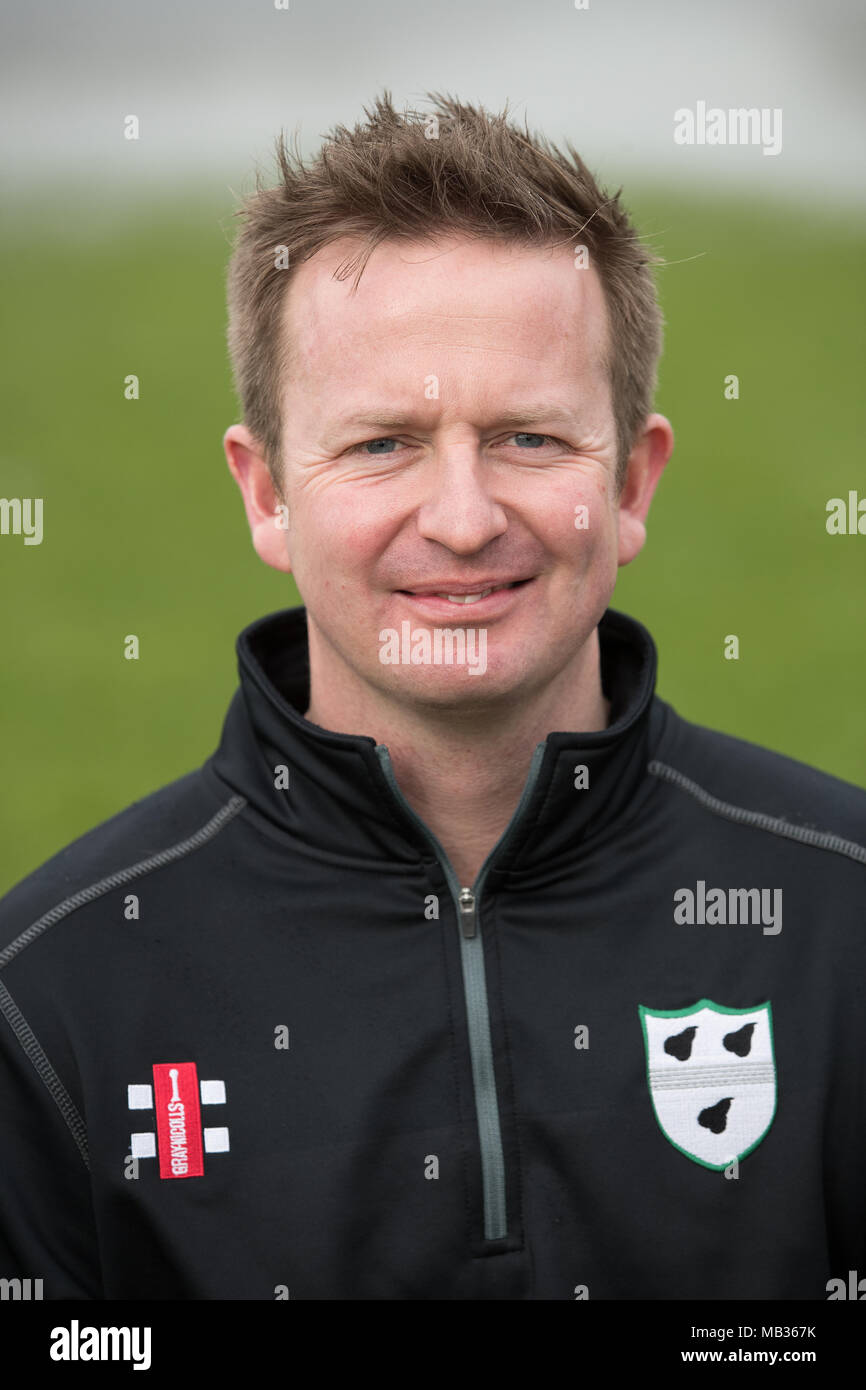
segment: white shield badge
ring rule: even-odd
[[[690,1009],[664,1011],[638,1006],[644,1035],[650,1095],[658,1124],[669,1141],[686,1156],[709,1169],[720,1170],[751,1152],[767,1134],[776,1111],[776,1079],[770,1002],[751,1009],[733,1009],[703,998]]]

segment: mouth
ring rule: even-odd
[[[427,588],[420,590],[399,590],[399,592],[410,597],[424,599],[440,599],[456,605],[466,605],[480,602],[491,595],[519,588],[531,582],[529,578],[501,583],[494,583],[470,590],[466,585],[454,585],[453,588],[435,590]]]

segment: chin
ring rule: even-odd
[[[489,667],[483,672],[473,675],[464,667],[459,670],[449,669],[436,671],[420,670],[407,679],[397,680],[386,688],[390,697],[412,704],[432,709],[468,710],[494,706],[506,702],[512,702],[522,686],[521,675],[515,672],[493,671]]]

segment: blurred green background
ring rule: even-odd
[[[292,583],[259,563],[221,447],[222,432],[237,416],[225,347],[224,275],[234,229],[231,194],[222,203],[204,195],[113,210],[17,200],[0,233],[6,317],[1,497],[44,497],[44,544],[0,536],[3,792],[0,816],[0,893],[99,821],[200,764],[214,749],[236,680],[234,641],[241,628],[265,612],[300,602]],[[856,488],[864,498],[864,228],[862,218],[808,206],[690,198],[656,188],[627,194],[641,231],[668,263],[658,274],[667,332],[657,405],[675,425],[676,449],[650,511],[647,546],[621,575],[612,604],[646,623],[660,648],[659,693],[685,717],[775,749],[866,787],[866,649],[863,619],[866,536],[828,536],[826,501]],[[140,375],[141,400],[126,402],[122,381],[129,372]],[[123,638],[132,632],[141,640],[141,660],[123,660]],[[723,659],[727,633],[740,635],[740,661]],[[724,377],[740,378],[740,400],[724,400]]]

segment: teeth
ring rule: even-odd
[[[436,596],[444,598],[453,603],[474,603],[487,596],[491,593],[500,590],[492,588],[488,588],[476,593],[464,595],[453,595],[442,592],[437,593]],[[506,589],[513,588],[518,581],[513,581],[499,588]]]
[[[447,599],[453,603],[459,603],[466,604],[476,602],[492,593],[494,589],[486,589],[475,594],[459,595],[453,595],[442,593],[436,595]]]
[[[520,581],[513,581],[502,586],[488,588],[478,592],[463,595],[457,594],[450,594],[440,591],[430,596],[440,597],[457,604],[467,604],[474,603],[501,589],[511,589]],[[405,591],[411,593],[414,591]]]

